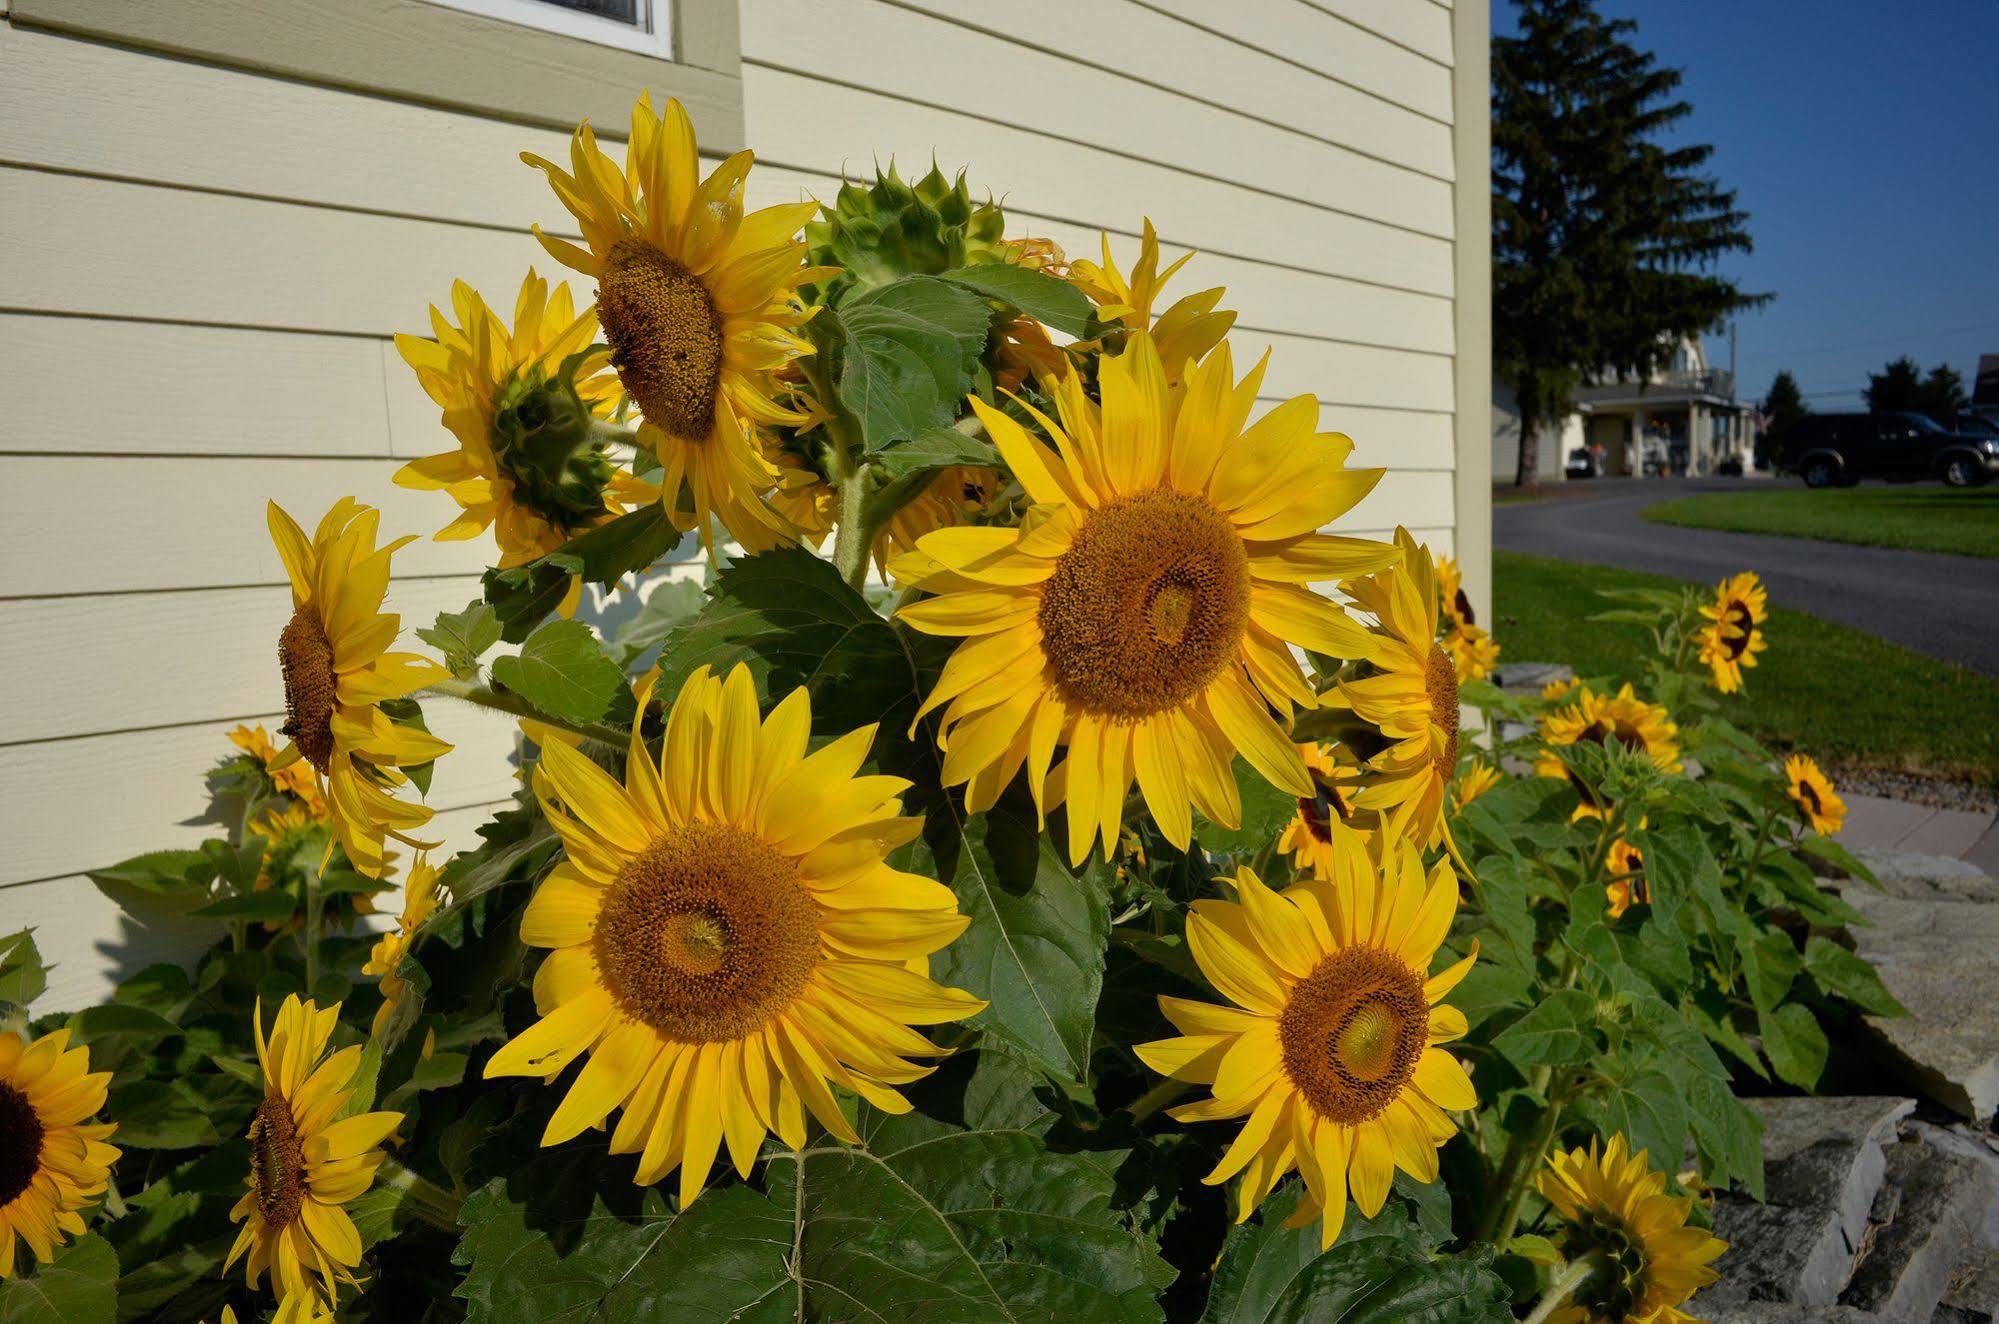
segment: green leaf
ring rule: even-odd
[[[186,895],[206,887],[214,875],[210,856],[199,849],[184,850],[163,850],[139,855],[109,868],[89,872],[89,878],[100,885],[121,885],[160,895],[175,896]]]
[[[443,654],[447,666],[458,676],[470,675],[476,668],[477,660],[501,639],[500,619],[492,606],[483,601],[475,601],[459,612],[440,612],[433,626],[416,630],[416,634]]]
[[[300,909],[299,901],[288,891],[274,888],[262,891],[242,893],[227,897],[189,912],[191,916],[199,918],[245,920],[260,922],[274,922],[288,919]]]
[[[606,715],[625,686],[624,670],[607,656],[589,626],[577,620],[552,620],[539,627],[524,643],[518,656],[496,658],[491,668],[494,680],[553,718],[574,723],[593,723]]]
[[[704,663],[723,675],[738,662],[749,663],[767,700],[776,701],[802,684],[810,691],[816,732],[836,735],[870,722],[883,722],[885,731],[893,729],[887,714],[902,703],[906,726],[919,678],[905,638],[823,559],[796,547],[743,558],[721,572],[709,590],[709,601],[695,618],[672,631],[663,650],[663,697],[676,693],[690,672]]]
[[[838,391],[841,405],[860,425],[865,451],[874,452],[952,421],[970,388],[991,319],[984,300],[965,288],[933,277],[911,276],[866,291],[843,302],[836,315],[824,312],[814,322],[827,321],[826,331],[840,333]]]
[[[889,445],[875,454],[873,459],[888,481],[925,477],[938,470],[959,466],[1002,467],[996,447],[990,441],[966,433],[951,425],[929,428],[916,437]]]
[[[1657,1166],[1675,1170],[1685,1149],[1688,1123],[1682,1096],[1683,1082],[1655,1068],[1628,1075],[1612,1071],[1612,1087],[1588,1097],[1577,1108],[1578,1115],[1593,1124],[1604,1138],[1622,1132],[1633,1151],[1648,1150]]]
[[[1764,1196],[1764,1180],[1761,1141],[1763,1126],[1761,1118],[1732,1095],[1726,1081],[1704,1076],[1691,1076],[1683,1083],[1687,1117],[1693,1130],[1708,1182],[1716,1187],[1739,1181],[1759,1200]]]
[[[630,1159],[593,1166],[572,1153],[537,1160],[515,1178],[494,1180],[464,1202],[464,1235],[454,1259],[467,1270],[457,1293],[466,1300],[468,1324],[520,1320],[662,1319],[691,1324],[920,1320],[927,1324],[995,1324],[1028,1320],[1086,1324],[1138,1324],[1159,1318],[1154,1298],[1175,1273],[1112,1208],[1118,1154],[1050,1153],[1034,1136],[1014,1131],[935,1131],[916,1141],[872,1138],[870,1148],[827,1147],[774,1155],[766,1166],[767,1195],[738,1184],[711,1191],[675,1216],[656,1191],[635,1196],[623,1181]]]
[[[700,583],[692,579],[677,579],[654,584],[637,614],[621,626],[615,638],[612,650],[620,667],[629,672],[638,669],[646,654],[662,643],[674,629],[693,617],[701,608],[704,596]]]
[[[89,1007],[77,1012],[70,1019],[70,1026],[77,1042],[94,1045],[110,1039],[119,1039],[136,1048],[149,1048],[167,1038],[181,1036],[181,1028],[158,1013],[136,1005],[115,1002]]]
[[[661,504],[653,502],[599,525],[570,540],[561,549],[519,566],[489,569],[482,578],[485,600],[492,605],[502,627],[503,640],[519,643],[562,602],[573,574],[593,583],[608,584],[652,565],[681,541],[682,534],[674,527]]]
[[[58,1251],[50,1261],[27,1271],[25,1247],[17,1247],[16,1275],[0,1281],[0,1324],[107,1324],[116,1317],[118,1306],[116,1283],[119,1271],[117,1257],[109,1243],[99,1236],[87,1235]]]
[[[958,268],[942,273],[941,279],[970,288],[987,297],[995,299],[1072,337],[1086,334],[1093,309],[1088,299],[1076,285],[1032,268],[997,263]]]
[[[0,1003],[24,1009],[31,1005],[46,989],[46,972],[31,929],[23,929],[0,940]]]
[[[227,1138],[215,1121],[215,1100],[184,1077],[171,1080],[143,1079],[112,1087],[103,1113],[118,1122],[118,1145],[129,1148],[185,1149],[215,1144]]]
[[[1827,1061],[1829,1046],[1823,1031],[1810,1008],[1793,1001],[1769,1011],[1758,1010],[1757,1017],[1765,1051],[1778,1075],[1790,1083],[1807,1090],[1815,1087]]]
[[[1233,767],[1242,808],[1241,822],[1238,828],[1230,829],[1203,819],[1196,819],[1195,835],[1203,848],[1212,854],[1233,856],[1246,864],[1274,845],[1285,827],[1298,812],[1299,800],[1271,784],[1242,760],[1236,760]]]
[[[1050,837],[1037,831],[1032,808],[1009,796],[987,814],[966,816],[955,799],[935,817],[924,839],[910,847],[912,861],[901,866],[944,881],[959,896],[959,910],[971,920],[967,931],[931,960],[933,978],[946,985],[962,987],[992,1004],[968,1023],[1004,1040],[1059,1080],[1085,1079],[1109,931],[1108,892],[1093,869],[1080,878],[1070,872]]]
[[[1280,1223],[1296,1205],[1300,1182],[1268,1200],[1255,1224],[1230,1229],[1200,1324],[1342,1324],[1423,1321],[1427,1324],[1494,1324],[1514,1318],[1506,1308],[1507,1288],[1489,1266],[1490,1250],[1482,1247],[1475,1256],[1434,1260],[1403,1212],[1392,1202],[1374,1219],[1365,1219],[1352,1207],[1335,1247],[1320,1254],[1318,1226],[1287,1230]]]
[[[1808,832],[1797,841],[1798,848],[1835,866],[1848,875],[1879,889],[1880,882],[1869,865],[1833,839]]]
[[[1872,964],[1849,950],[1821,936],[1814,935],[1808,938],[1803,957],[1804,969],[1827,991],[1845,998],[1868,1013],[1884,1016],[1907,1016],[1907,1011],[1884,985]]]
[[[1494,1038],[1493,1046],[1518,1068],[1581,1062],[1596,1051],[1595,1002],[1587,993],[1576,989],[1560,989],[1548,995]]]

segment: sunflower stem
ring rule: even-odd
[[[1143,1120],[1164,1108],[1189,1090],[1192,1085],[1188,1082],[1168,1077],[1161,1081],[1129,1105],[1127,1110],[1135,1120]]]
[[[322,857],[307,873],[305,879],[305,913],[304,952],[306,996],[310,999],[315,997],[319,967],[319,943],[323,901],[320,885],[326,859]]]
[[[411,1211],[428,1223],[442,1231],[457,1232],[461,1201],[459,1196],[422,1177],[393,1157],[386,1157],[380,1169],[380,1181],[384,1187],[400,1191],[408,1197],[407,1204]]]
[[[1532,1129],[1515,1137],[1508,1147],[1499,1178],[1499,1199],[1488,1202],[1486,1215],[1479,1230],[1478,1239],[1503,1244],[1514,1235],[1528,1193],[1557,1132],[1566,1097],[1560,1093],[1552,1093],[1546,1107]]]
[[[1550,1284],[1546,1292],[1523,1324],[1544,1324],[1600,1266],[1598,1257],[1593,1254],[1584,1256],[1568,1263]]]
[[[597,722],[573,722],[553,717],[536,708],[520,696],[471,681],[448,678],[433,683],[422,692],[453,698],[521,718],[538,722],[619,748],[627,743],[631,732],[622,728]]]

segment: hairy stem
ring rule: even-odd
[[[514,716],[539,722],[617,747],[622,747],[629,739],[629,730],[596,722],[576,723],[553,717],[536,708],[520,696],[471,681],[450,678],[432,683],[422,692],[453,698]]]
[[[449,1232],[458,1232],[458,1216],[461,1202],[460,1197],[419,1175],[393,1157],[387,1157],[379,1170],[380,1185],[405,1193],[410,1210],[438,1229]]]
[[[1596,1256],[1588,1255],[1575,1260],[1566,1265],[1550,1284],[1549,1288],[1523,1324],[1542,1324],[1600,1267]]]
[[[1127,1110],[1135,1120],[1143,1120],[1172,1103],[1192,1088],[1191,1083],[1169,1077],[1162,1080],[1128,1106]]]

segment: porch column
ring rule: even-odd
[[[1711,445],[1711,438],[1706,435],[1707,413],[1699,403],[1689,403],[1688,408],[1688,476],[1701,476],[1712,471],[1711,459],[1706,453]]]

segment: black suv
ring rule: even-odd
[[[1810,487],[1851,486],[1865,477],[1907,482],[1936,477],[1957,487],[1980,485],[1999,475],[1999,438],[1947,431],[1925,414],[1909,412],[1874,413],[1812,413],[1797,421],[1790,430],[1778,460],[1781,468],[1798,473]]]

